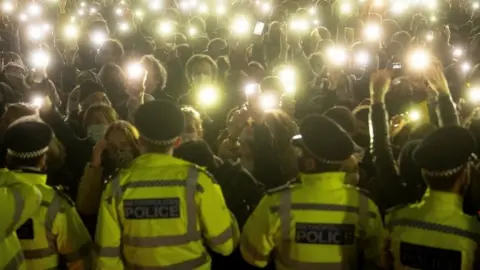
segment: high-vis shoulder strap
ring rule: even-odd
[[[13,188],[11,190],[13,194],[14,200],[14,213],[12,219],[8,228],[6,232],[7,232],[6,235],[13,233],[21,218],[21,215],[24,209],[24,201],[19,191]]]

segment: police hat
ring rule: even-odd
[[[337,123],[326,117],[318,115],[314,115],[308,117],[303,120],[300,126],[300,135],[295,136],[292,140],[293,146],[301,147],[308,151],[321,162],[328,164],[341,164],[354,153],[354,142],[346,132]]]
[[[429,134],[415,150],[413,154],[415,162],[420,166],[427,175],[435,177],[447,177],[452,176],[459,172],[464,168],[476,147],[476,142],[469,130],[459,126],[450,126],[448,127],[443,127]]]
[[[162,100],[157,100],[148,102],[140,106],[136,112],[134,118],[136,126],[142,138],[148,142],[157,145],[170,145],[184,132],[184,116],[180,108],[176,105],[170,102]]]
[[[5,139],[4,143],[8,154],[13,157],[23,159],[30,159],[38,157],[44,154],[48,151],[48,147],[52,139],[53,135],[52,131],[48,125],[31,116],[27,116],[19,119],[9,126],[5,134]]]

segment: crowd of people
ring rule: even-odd
[[[0,31],[0,270],[86,269],[306,269],[480,269],[480,161],[480,110],[480,2],[463,0],[233,0],[111,0],[91,1],[50,0],[38,1],[2,0]]]

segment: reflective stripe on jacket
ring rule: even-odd
[[[272,191],[264,197],[257,208],[247,222],[243,230],[240,248],[244,259],[251,264],[260,267],[267,265],[271,252],[276,249],[274,257],[278,269],[357,269],[358,253],[363,252],[362,256],[368,262],[379,266],[383,265],[382,254],[383,240],[382,233],[383,227],[378,210],[374,203],[356,189],[344,185],[345,173],[323,173],[321,174],[301,175],[300,181]]]
[[[227,209],[219,186],[201,169],[187,162],[163,154],[145,154],[135,160],[130,168],[123,171],[107,185],[102,197],[96,233],[96,242],[99,247],[98,254],[97,269],[210,269],[210,259],[202,242],[202,238],[216,252],[227,255],[232,252],[238,239],[238,225]]]

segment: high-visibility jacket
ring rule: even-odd
[[[26,220],[30,218],[40,205],[42,197],[40,192],[32,185],[28,183],[22,182],[15,178],[12,173],[2,168],[0,171],[0,269],[11,270],[26,269],[24,258],[20,244],[15,232]]]
[[[107,186],[102,196],[96,232],[96,242],[99,247],[98,269],[210,269],[210,258],[202,242],[202,238],[213,251],[226,256],[233,251],[239,238],[237,222],[227,208],[220,188],[205,171],[187,162],[167,155],[150,153],[138,157],[129,168],[121,171]]]
[[[17,230],[17,235],[20,241],[26,261],[28,270],[45,269],[54,269],[59,266],[60,260],[65,261],[69,269],[91,269],[93,262],[93,244],[87,230],[81,220],[70,199],[60,191],[46,185],[47,175],[32,171],[14,172],[15,177],[25,182],[32,183],[41,192],[43,197],[40,208]]]
[[[345,173],[339,172],[331,172],[316,174],[301,174],[298,179],[268,192],[248,220],[243,229],[240,245],[240,250],[245,261],[257,267],[266,267],[273,249],[276,266],[278,270],[293,269],[357,269],[360,261],[379,266],[383,265],[382,247],[384,243],[383,226],[377,206],[367,197],[356,188],[344,185]]]
[[[424,196],[422,202],[393,210],[386,216],[385,226],[389,234],[387,240],[389,252],[393,260],[394,269],[480,269],[478,262],[480,258],[479,248],[480,238],[480,223],[474,218],[463,213],[462,208],[463,201],[461,197],[453,193],[428,190]]]

